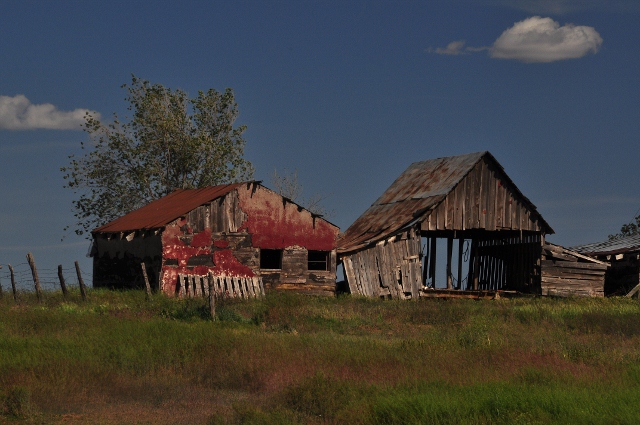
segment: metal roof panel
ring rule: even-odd
[[[632,235],[630,236],[622,237],[610,240],[600,242],[581,245],[569,248],[580,253],[590,255],[608,255],[624,253],[636,251],[640,251],[640,235]]]
[[[348,252],[353,251],[398,232],[416,219],[425,215],[439,204],[468,174],[484,157],[496,166],[513,188],[515,194],[523,200],[530,210],[537,213],[536,207],[524,196],[506,174],[501,166],[488,151],[483,151],[464,155],[440,158],[412,163],[371,206],[349,227],[338,241],[338,252]],[[553,230],[540,215],[540,220],[547,233],[553,233]]]
[[[251,184],[251,182],[244,182],[194,189],[178,189],[171,193],[123,216],[93,230],[92,233],[115,233],[146,229],[152,229],[161,228],[192,210],[215,199],[225,195],[243,184]]]

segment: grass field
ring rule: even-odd
[[[6,295],[0,302],[0,423],[116,424],[120,423],[167,424],[637,424],[640,417],[640,305],[637,300],[524,298],[487,301],[455,300],[383,301],[349,297],[325,298],[272,294],[261,300],[219,302],[216,322],[210,320],[204,300],[175,300],[158,294],[147,302],[143,292],[90,291],[86,304],[76,292],[66,302],[60,293],[48,293],[41,304],[31,294],[23,294],[19,304]]]

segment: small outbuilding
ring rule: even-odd
[[[515,291],[541,294],[541,252],[545,235],[555,233],[529,199],[524,196],[489,152],[479,152],[465,155],[441,158],[413,163],[392,184],[345,232],[338,240],[338,257],[344,266],[345,276],[351,293],[368,296],[406,299],[444,294],[451,297],[456,290],[461,297],[467,291]],[[436,282],[436,252],[445,252],[445,282]],[[438,249],[437,240],[446,241],[446,250]],[[454,258],[454,241],[457,248]]]
[[[604,292],[606,296],[625,295],[630,294],[635,288],[637,292],[640,281],[640,235],[631,235],[601,242],[588,244],[572,247],[571,249],[582,254],[611,264],[605,275],[604,288]]]
[[[272,289],[290,290],[312,294],[333,294],[335,290],[336,260],[336,240],[339,230],[336,226],[257,182],[253,181],[195,189],[180,189],[92,231],[93,287],[125,288],[143,287],[145,270],[152,287],[169,295],[192,296],[205,291],[204,280],[211,272],[227,295],[244,296]]]
[[[542,246],[541,277],[541,285],[542,295],[563,296],[603,297],[605,293],[605,275],[609,267],[609,263],[582,254],[573,249],[569,249],[547,242]]]

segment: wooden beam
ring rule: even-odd
[[[626,298],[627,297],[631,298],[632,297],[640,291],[640,283],[634,287],[630,292],[626,294]]]
[[[472,244],[472,252],[474,252],[473,265],[474,263],[473,270],[473,290],[478,290],[479,270],[479,257],[478,252],[477,241],[475,241],[476,244],[475,251]]]
[[[451,265],[452,257],[453,240],[451,237],[447,238],[447,256],[446,269],[447,289],[451,290],[453,286],[452,285],[452,263]]]
[[[141,265],[143,277],[145,283],[146,295],[146,300],[150,299],[151,295],[151,290],[149,281],[146,269],[146,266],[144,262],[141,262]]]
[[[465,239],[461,238],[457,241],[459,241],[458,246],[458,268],[457,273],[458,283],[457,287],[458,289],[462,289],[462,280],[463,282],[462,274],[462,260],[464,244],[464,240]]]
[[[432,287],[435,288],[436,286],[436,277],[435,279],[436,271],[436,238],[432,236],[431,241],[431,247],[430,254],[431,256],[430,261],[430,265],[429,263],[430,269],[429,274],[432,280]]]

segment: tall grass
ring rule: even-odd
[[[143,292],[92,291],[86,304],[74,292],[67,301],[58,293],[48,293],[43,303],[24,293],[18,305],[8,298],[0,299],[0,409],[5,419],[73,423],[127,423],[126,411],[135,412],[135,423],[434,423],[438,424],[577,423],[633,423],[640,414],[640,305],[633,299],[565,299],[535,298],[488,301],[456,300],[385,301],[351,297],[322,298],[273,293],[262,299],[246,301],[222,300],[218,305],[216,321],[210,321],[205,300],[179,300],[157,295],[147,302]]]

